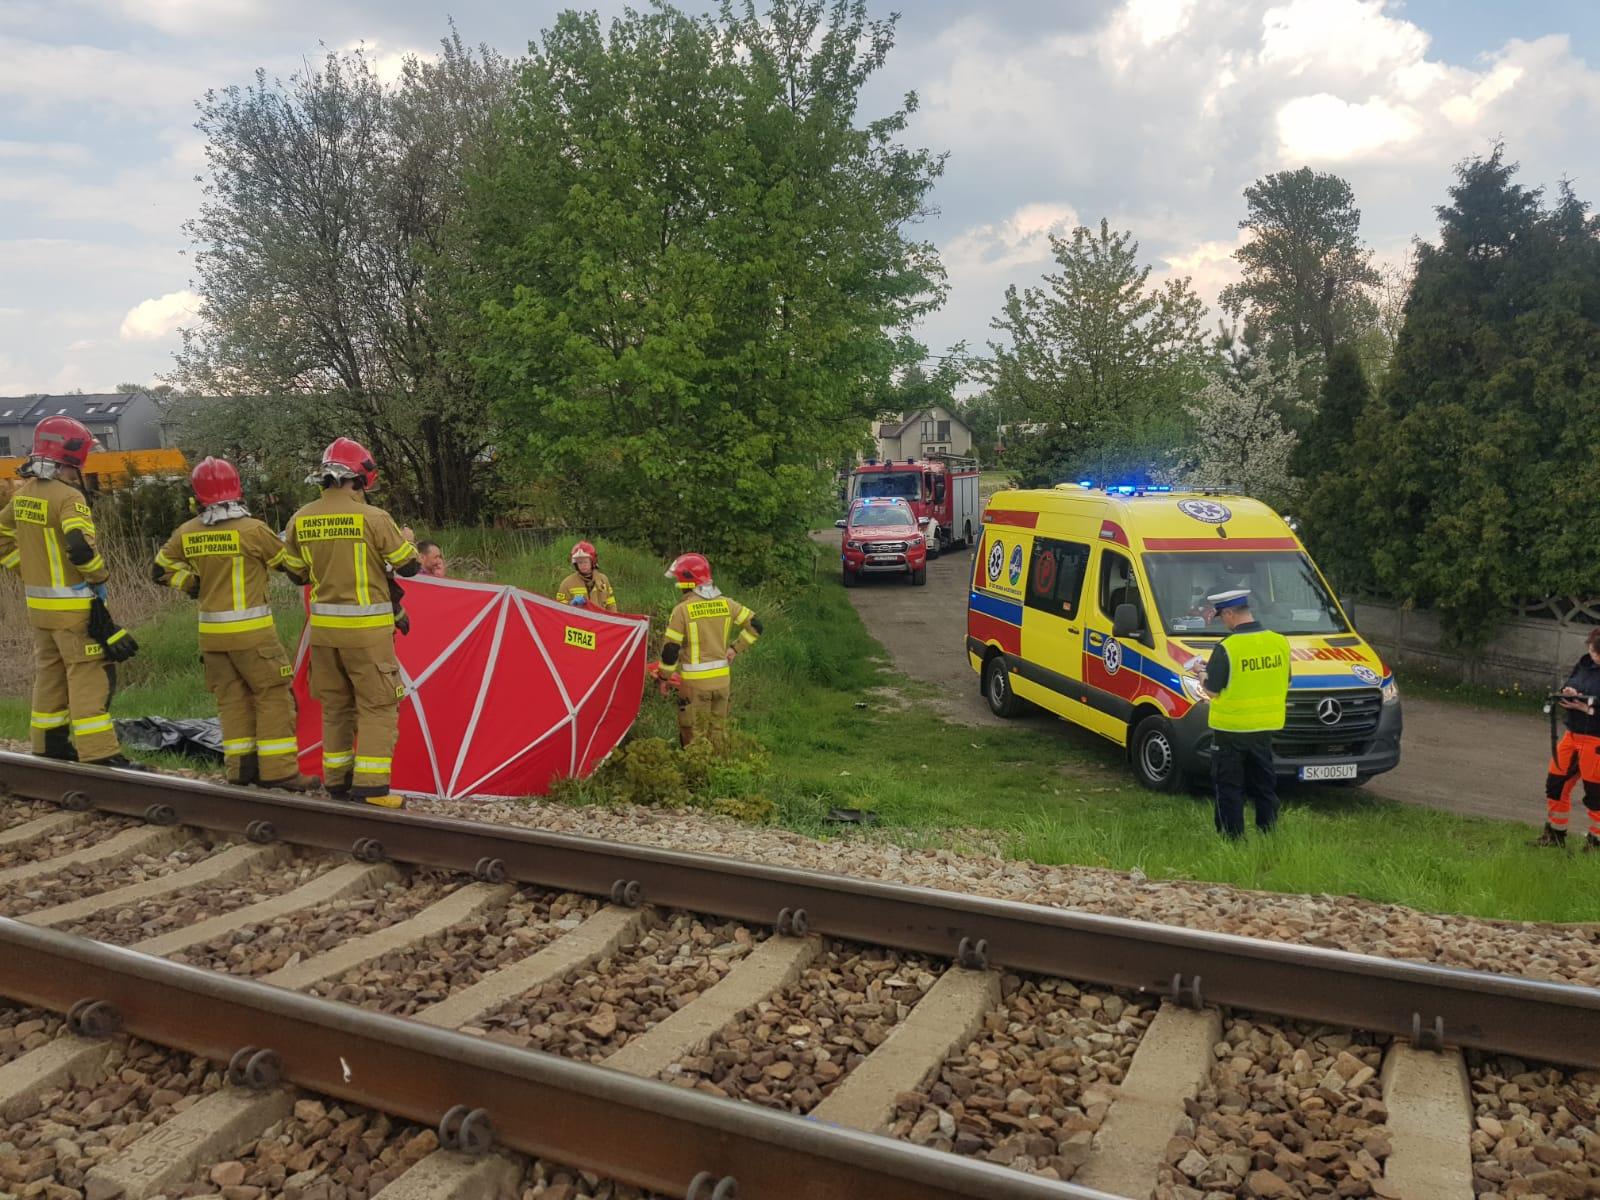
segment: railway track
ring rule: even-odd
[[[762,865],[403,813],[378,812],[182,779],[89,769],[0,752],[0,995],[14,1001],[11,1039],[0,1021],[0,1117],[21,1113],[9,1136],[27,1152],[19,1194],[44,1196],[291,1195],[208,1179],[265,1178],[229,1157],[294,1123],[289,1084],[307,1090],[305,1114],[338,1112],[349,1143],[360,1111],[418,1125],[393,1155],[427,1151],[427,1135],[484,1155],[428,1154],[396,1174],[392,1160],[335,1195],[625,1195],[595,1177],[660,1195],[692,1197],[1075,1197],[1600,1195],[1600,991],[1395,961]],[[147,1043],[233,1069],[184,1068],[215,1085],[130,1144],[111,1147],[88,1168],[44,1169],[40,1139],[70,1118],[70,1086],[108,1073],[120,1054]]]

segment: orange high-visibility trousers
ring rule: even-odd
[[[1600,838],[1600,736],[1573,733],[1569,731],[1561,739],[1550,762],[1546,784],[1547,821],[1554,830],[1565,832],[1568,827],[1571,809],[1571,795],[1580,779],[1585,784],[1583,797],[1588,819],[1588,833]]]

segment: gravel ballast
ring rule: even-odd
[[[1487,1200],[1544,1195],[1552,1200],[1600,1196],[1600,1071],[1566,1072],[1554,1068],[1529,1065],[1513,1058],[1472,1054],[1468,1058],[1475,1123],[1472,1139],[1474,1192]]]
[[[0,1001],[0,1066],[24,1054],[39,1048],[55,1038],[64,1022],[60,1016],[45,1010],[21,1007]]]
[[[675,911],[660,919],[632,945],[582,971],[535,989],[464,1027],[464,1031],[585,1061],[598,1062],[679,1010],[721,980],[752,947],[758,936],[745,926]]]
[[[0,870],[28,863],[47,861],[90,847],[126,829],[135,827],[134,821],[118,817],[97,816],[85,824],[53,834],[41,840],[0,849]]]
[[[1188,1115],[1167,1149],[1167,1163],[1158,1174],[1157,1200],[1198,1200],[1213,1193],[1259,1197],[1370,1196],[1399,1200],[1398,1193],[1381,1180],[1383,1162],[1391,1152],[1379,1077],[1383,1047],[1364,1035],[1298,1022],[1278,1022],[1235,1015],[1227,1021],[1208,1082],[1187,1105]]]
[[[408,880],[387,884],[369,894],[332,901],[307,911],[286,914],[265,925],[250,925],[170,956],[171,960],[242,976],[259,977],[300,962],[355,939],[408,919],[462,885],[459,877],[433,872],[417,872]]]
[[[59,1200],[79,1196],[89,1170],[102,1159],[123,1150],[174,1115],[182,1112],[222,1085],[217,1065],[135,1041],[115,1050],[112,1071],[106,1079],[94,1085],[53,1090],[42,1094],[33,1113],[7,1126],[0,1122],[0,1193]]]
[[[398,950],[332,981],[320,982],[309,989],[311,994],[394,1015],[407,1016],[481,980],[486,974],[530,955],[578,926],[600,906],[597,900],[572,894],[523,889],[503,906],[454,927],[423,944]]]
[[[308,883],[334,867],[334,860],[312,855],[260,868],[236,880],[222,880],[178,893],[153,897],[139,904],[98,913],[67,927],[72,933],[125,947],[278,896]]]
[[[1047,905],[1208,930],[1501,973],[1600,986],[1600,926],[1564,927],[1432,914],[1350,897],[1262,892],[1200,882],[1147,880],[1142,873],[1070,866],[1043,866],[987,854],[908,848],[893,844],[885,834],[843,835],[838,841],[822,841],[784,830],[756,828],[713,815],[635,807],[574,807],[539,801],[422,801],[412,802],[416,811],[668,848]],[[988,845],[993,834],[969,830],[970,844]]]
[[[901,1096],[892,1130],[895,1137],[1057,1179],[1068,1180],[1084,1161],[1154,1011],[1146,1001],[1112,992],[1082,991],[1067,981],[1003,975],[1001,1005],[985,1017],[983,1030],[964,1050],[948,1057],[936,1075],[918,1091]]]
[[[942,966],[924,958],[837,942],[831,945],[793,984],[756,1004],[752,1011],[717,1034],[703,1053],[687,1056],[668,1068],[662,1077],[675,1084],[801,1114],[809,1112],[880,1044],[936,981]]]
[[[14,887],[0,896],[0,912],[15,917],[85,897],[97,895],[172,874],[198,864],[227,848],[228,844],[202,834],[164,854],[140,854],[122,862],[111,864],[100,863],[70,867]]]
[[[0,833],[34,820],[61,812],[60,806],[46,801],[34,801],[18,798],[0,799]]]

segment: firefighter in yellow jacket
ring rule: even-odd
[[[201,508],[198,515],[178,528],[156,556],[151,577],[199,600],[199,641],[207,686],[216,699],[221,727],[226,775],[229,781],[306,791],[317,783],[298,771],[291,665],[278,638],[267,598],[268,570],[279,569],[303,585],[305,563],[289,552],[269,526],[250,515],[244,504],[238,471],[227,461],[207,456],[195,467],[190,480]]]
[[[21,574],[34,646],[35,669],[30,726],[34,754],[98,765],[137,767],[122,755],[108,707],[115,680],[114,663],[132,656],[137,647],[132,638],[112,623],[103,603],[108,568],[96,545],[95,525],[83,491],[81,470],[93,445],[93,435],[79,421],[54,415],[37,425],[31,454],[20,471],[25,480],[0,512],[0,564]]]
[[[607,612],[617,612],[616,596],[609,577],[599,570],[595,547],[589,541],[579,541],[573,548],[569,557],[574,570],[562,582],[554,598],[560,603],[581,607],[590,607]]]
[[[675,683],[678,689],[678,719],[680,744],[685,746],[698,735],[720,743],[726,731],[729,712],[731,663],[742,649],[754,644],[761,632],[761,624],[750,609],[722,594],[713,582],[710,564],[703,555],[693,553],[678,556],[666,573],[686,595],[671,614],[656,675],[664,695]]]
[[[408,627],[397,603],[401,593],[390,574],[409,577],[420,570],[416,549],[402,534],[391,516],[365,500],[377,478],[377,468],[365,448],[351,439],[341,437],[329,445],[319,468],[307,481],[321,484],[322,495],[292,516],[287,532],[287,550],[307,563],[311,584],[309,611],[310,686],[323,711],[323,783],[330,796],[392,808],[403,808],[403,800],[390,791],[390,771],[403,687],[393,642],[397,626],[403,634]]]

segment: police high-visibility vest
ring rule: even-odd
[[[1210,701],[1209,725],[1212,729],[1230,732],[1261,732],[1282,730],[1286,722],[1287,693],[1290,685],[1290,646],[1283,635],[1269,629],[1231,634],[1224,641],[1229,667],[1228,682],[1222,692]]]

